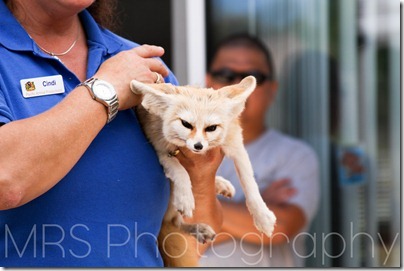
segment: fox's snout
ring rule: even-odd
[[[191,151],[196,152],[203,152],[207,150],[208,144],[207,142],[196,141],[196,142],[192,140],[188,140],[187,145],[187,146]]]
[[[194,144],[194,149],[199,151],[203,149],[203,146],[201,142],[196,142],[198,143]]]

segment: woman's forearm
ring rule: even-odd
[[[206,184],[206,180],[203,182],[196,182],[201,184],[199,185],[193,185],[193,192],[195,200],[195,210],[192,218],[187,220],[187,222],[192,223],[203,223],[207,224],[213,228],[216,233],[220,232],[222,227],[223,221],[223,213],[221,204],[219,200],[217,200],[215,193],[214,179],[209,182],[214,183],[210,185],[202,185]],[[198,243],[198,256],[202,256],[204,252],[210,245],[210,241],[204,244]],[[194,237],[189,237],[188,239],[192,244],[196,243]]]
[[[20,206],[41,195],[55,185],[59,180],[63,178],[79,159],[95,137],[106,123],[107,116],[105,106],[93,100],[85,87],[78,87],[60,103],[51,109],[39,115],[26,119],[12,122],[0,127],[0,210],[8,209]]]
[[[219,148],[213,149],[204,154],[195,154],[186,148],[182,148],[181,153],[177,156],[182,164],[187,170],[190,176],[192,185],[192,189],[195,201],[195,209],[192,218],[185,218],[186,222],[191,223],[204,223],[209,225],[217,233],[221,231],[223,220],[223,215],[221,203],[217,200],[215,182],[216,172],[223,158],[223,154]],[[201,256],[208,246],[210,242],[198,245],[198,255]],[[195,237],[189,237],[188,239],[191,245],[196,244]]]
[[[216,231],[220,230],[222,225],[223,219],[221,204],[217,199],[215,194],[215,190],[214,179],[208,182],[212,184],[205,185],[207,184],[206,180],[199,185],[194,182],[193,185],[193,192],[195,200],[195,209],[194,214],[192,220],[195,222],[204,223],[208,224]]]

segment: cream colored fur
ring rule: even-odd
[[[214,239],[215,233],[209,225],[203,224],[185,224],[181,215],[191,217],[195,206],[189,175],[176,158],[169,157],[168,153],[185,146],[191,150],[202,154],[212,147],[220,146],[226,155],[233,159],[246,199],[246,204],[257,228],[268,236],[272,234],[276,220],[275,214],[268,209],[259,192],[248,155],[243,145],[242,130],[237,119],[244,108],[246,100],[256,86],[256,79],[249,75],[238,84],[222,88],[217,90],[187,86],[174,86],[170,84],[146,84],[133,80],[130,87],[134,93],[143,95],[142,104],[136,109],[139,119],[147,136],[155,148],[166,175],[172,182],[170,203],[164,218],[159,238],[160,249],[166,266],[198,266],[198,261],[195,246],[187,245],[179,233],[184,232],[192,235],[200,242],[204,242]],[[216,180],[216,193],[230,197],[234,195],[234,187],[226,180],[218,176]]]

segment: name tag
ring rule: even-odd
[[[55,75],[53,76],[40,77],[34,78],[24,79],[20,80],[21,89],[24,98],[38,97],[39,96],[50,95],[64,93],[65,91],[62,75]]]

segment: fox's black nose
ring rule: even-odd
[[[195,144],[194,143],[194,148],[197,150],[202,150],[203,149],[203,145],[199,142]]]

